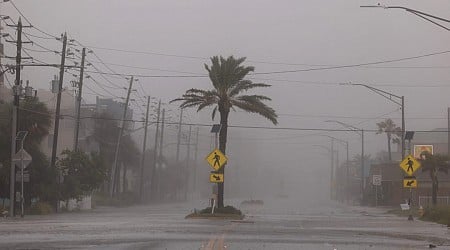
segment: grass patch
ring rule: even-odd
[[[214,214],[211,213],[212,209],[212,207],[208,207],[204,209],[200,210],[196,210],[192,213],[186,216],[185,218],[201,218],[222,219],[235,219],[240,220],[244,218],[244,216],[242,212],[238,209],[233,207],[234,206],[224,206],[226,207],[219,208],[215,208],[214,210]]]
[[[424,215],[421,219],[425,221],[429,221],[434,222],[445,225],[450,226],[450,206],[437,206],[433,207],[425,208]]]

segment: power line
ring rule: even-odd
[[[256,75],[280,74],[288,73],[303,72],[314,71],[327,70],[334,69],[351,68],[364,66],[381,64],[388,63],[397,62],[422,58],[438,55],[446,54],[450,53],[450,50],[445,50],[447,51],[443,51],[431,53],[415,56],[401,58],[388,60],[377,61],[364,63],[352,64],[345,65],[331,66],[304,69],[290,70],[276,71],[262,72],[258,72],[252,74]]]

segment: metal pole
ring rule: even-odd
[[[401,99],[402,118],[402,139],[401,137],[402,143],[402,159],[406,158],[405,157],[405,111],[404,96],[402,96]]]
[[[14,218],[15,212],[15,168],[15,164],[13,161],[14,156],[16,152],[16,134],[18,127],[18,123],[19,93],[19,89],[21,74],[21,62],[22,40],[22,23],[20,17],[18,21],[17,32],[17,39],[16,70],[15,68],[16,76],[15,83],[13,92],[14,96],[14,100],[12,110],[11,135],[11,155],[10,178],[10,201],[9,216]]]
[[[86,48],[83,48],[82,51],[81,65],[80,72],[80,76],[78,84],[78,89],[79,87],[77,98],[77,105],[76,110],[77,114],[75,127],[74,144],[74,150],[77,151],[78,149],[79,130],[80,124],[81,103],[82,99],[82,90],[84,75],[84,68],[85,60]]]
[[[139,194],[140,200],[142,203],[144,199],[143,197],[143,193],[144,173],[144,167],[145,157],[146,147],[147,137],[148,125],[148,121],[150,102],[150,96],[148,96],[147,99],[147,105],[145,121],[144,133],[144,137],[142,153],[141,160],[140,169],[140,173]]]
[[[347,140],[346,142],[346,192],[346,197],[347,203],[349,200],[349,186],[350,181],[349,174],[349,144]]]
[[[110,197],[112,198],[114,193],[115,179],[115,174],[117,167],[120,147],[121,137],[122,137],[125,126],[125,121],[127,113],[128,105],[132,88],[134,77],[132,76],[130,80],[130,82],[127,94],[126,101],[124,105],[124,110],[120,126],[119,134],[118,137],[115,151],[114,162],[112,167],[110,183]]]
[[[333,173],[334,157],[334,140],[335,139],[331,138],[331,162],[330,179],[330,198],[333,199]]]
[[[364,196],[364,189],[365,185],[364,174],[364,131],[365,130],[361,129],[361,164],[361,204],[363,204]]]

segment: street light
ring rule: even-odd
[[[320,147],[326,150],[330,153],[331,159],[330,164],[331,162],[330,173],[330,199],[333,199],[333,188],[334,170],[334,153],[338,154],[338,150],[334,150],[334,141],[332,137],[331,144],[331,148],[321,145],[314,145],[312,146],[319,147]],[[336,169],[338,164],[338,162],[336,165]]]
[[[364,131],[362,128],[358,128],[348,124],[335,120],[328,120],[324,122],[332,122],[337,123],[343,126],[360,135],[361,137],[361,203],[363,203],[364,195],[364,150]]]
[[[431,19],[432,18],[441,21],[445,22],[450,23],[450,20],[436,16],[420,11],[405,7],[401,6],[386,6],[378,4],[379,5],[369,5],[361,6],[359,7],[366,8],[374,8],[393,9],[400,9],[404,10],[421,18],[438,26],[450,32],[450,28],[444,26]]]
[[[327,137],[340,143],[346,146],[346,188],[347,202],[348,200],[348,196],[349,178],[349,146],[348,141],[347,141],[337,138],[327,135],[321,135]]]
[[[404,96],[399,96],[394,94],[374,87],[364,84],[358,84],[347,83],[342,85],[362,86],[380,95],[390,101],[400,106],[401,107],[402,115],[402,134],[401,139],[402,159],[406,158],[405,157],[405,111]],[[398,100],[394,100],[395,97]]]

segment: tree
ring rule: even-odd
[[[250,80],[244,78],[250,73],[254,71],[254,67],[240,65],[245,61],[245,57],[236,59],[232,56],[225,59],[221,56],[215,56],[211,58],[211,66],[205,64],[205,68],[208,72],[210,80],[214,88],[209,90],[195,89],[189,89],[179,98],[173,100],[170,102],[182,101],[180,108],[197,107],[197,112],[207,107],[215,106],[212,111],[212,119],[214,119],[217,111],[219,111],[221,128],[219,135],[219,148],[225,155],[226,151],[228,122],[230,110],[236,107],[248,112],[258,114],[266,118],[276,125],[278,117],[274,109],[266,105],[263,101],[271,101],[269,97],[261,95],[244,95],[242,93],[255,88],[262,87],[269,87],[270,85],[262,83],[254,83]],[[224,187],[223,183],[219,183],[218,188],[218,207],[223,207],[223,199]],[[225,166],[218,171],[224,173]]]
[[[31,163],[27,168],[30,173],[30,182],[25,184],[25,188],[29,190],[26,194],[25,200],[29,202],[31,197],[38,198],[42,200],[50,201],[56,199],[56,169],[49,168],[48,159],[42,152],[40,148],[43,139],[48,135],[51,124],[51,115],[45,103],[39,101],[37,97],[25,98],[20,102],[19,119],[19,126],[18,131],[29,131],[24,144],[25,150],[29,152],[33,159]],[[9,197],[9,186],[11,131],[11,119],[12,103],[0,104],[0,162],[3,166],[0,170],[1,174],[0,183],[0,197]]]
[[[57,165],[64,177],[63,182],[59,190],[60,200],[79,199],[81,196],[89,194],[100,186],[104,181],[107,176],[107,169],[101,157],[96,153],[89,154],[79,150],[75,151],[65,150],[61,154],[61,159],[58,160]]]
[[[437,203],[437,195],[439,186],[438,177],[438,171],[441,171],[447,174],[448,174],[449,164],[448,162],[449,158],[448,156],[444,155],[437,154],[433,155],[430,152],[426,151],[422,153],[421,152],[422,166],[422,171],[429,171],[430,176],[432,183],[432,204],[435,206]]]
[[[377,134],[385,133],[387,135],[388,143],[388,149],[389,161],[392,161],[391,146],[392,139],[394,139],[395,144],[400,142],[401,135],[402,133],[402,129],[395,124],[392,119],[389,118],[384,121],[380,122],[376,124],[378,128]],[[392,138],[392,137],[396,137],[397,138]]]

